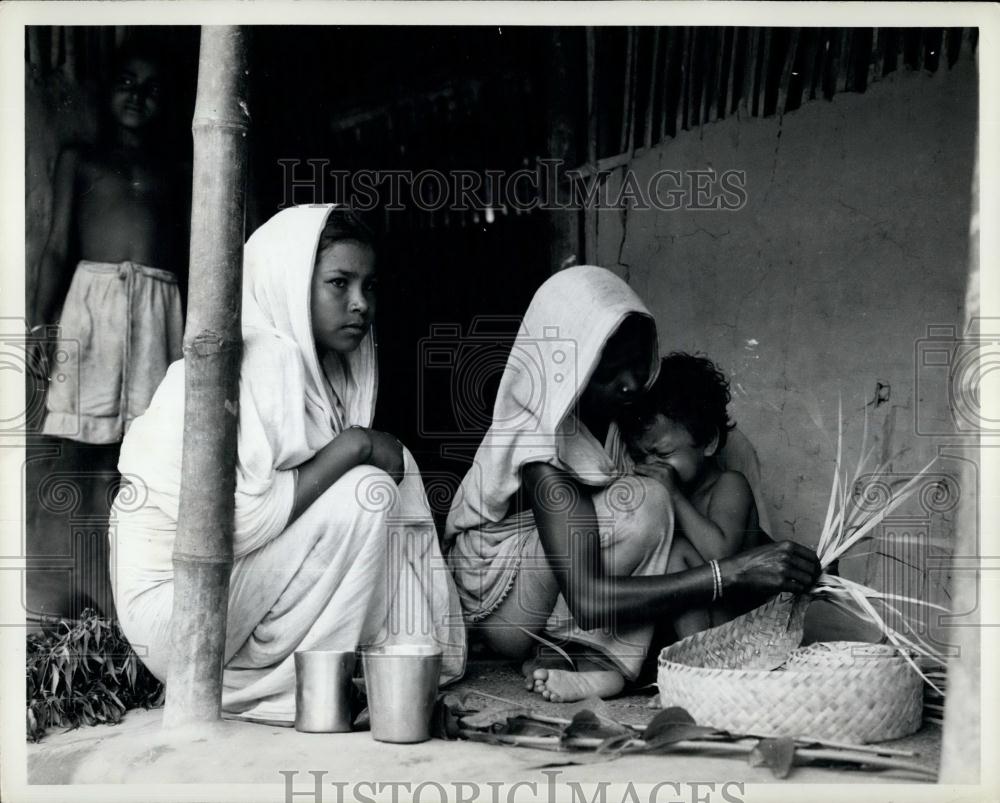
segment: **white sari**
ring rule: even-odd
[[[521,470],[527,463],[544,462],[565,471],[593,496],[603,554],[615,552],[619,540],[645,528],[642,483],[627,480],[631,468],[616,425],[612,423],[605,443],[598,441],[573,411],[599,362],[606,343],[630,314],[654,322],[651,313],[631,288],[613,273],[597,266],[576,266],[556,273],[539,288],[526,311],[498,388],[492,423],[452,503],[445,529],[446,546],[467,619],[472,623],[485,622],[498,610],[523,573],[533,571],[532,556],[540,554],[537,527],[530,506],[512,514],[512,504],[521,486]],[[630,679],[636,677],[652,636],[651,626],[621,628],[619,632],[579,629],[560,593],[544,631],[557,640],[571,640],[595,648]],[[645,558],[632,573],[637,576],[661,575],[666,571],[673,534],[672,508],[664,509],[656,530],[662,534],[652,540]],[[648,387],[655,379],[659,364],[656,339],[651,337]],[[557,507],[568,501],[555,498],[544,501]]]
[[[244,250],[243,334],[233,568],[231,575],[222,709],[228,714],[291,724],[294,718],[294,651],[306,649],[353,650],[360,645],[402,641],[438,645],[444,654],[441,682],[457,679],[464,669],[465,635],[457,594],[441,553],[419,471],[405,448],[405,476],[399,487],[381,470],[362,465],[347,472],[290,525],[297,468],[347,426],[370,426],[374,412],[377,378],[375,346],[371,332],[346,359],[332,354],[320,364],[312,337],[309,294],[319,237],[331,208],[326,205],[284,209],[253,234]],[[152,672],[165,681],[170,644],[173,580],[172,553],[179,507],[184,394],[184,362],[173,363],[146,413],[136,420],[124,440],[119,467],[128,483],[117,498],[111,519],[112,581],[123,631]]]

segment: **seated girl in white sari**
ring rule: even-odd
[[[572,671],[529,660],[524,665],[527,687],[556,702],[616,694],[637,676],[651,643],[654,624],[745,592],[802,591],[820,573],[813,552],[792,542],[770,545],[668,574],[674,537],[674,512],[668,492],[659,481],[634,474],[615,419],[654,382],[658,365],[655,326],[651,314],[629,286],[607,269],[580,265],[557,273],[540,286],[527,310],[499,385],[492,424],[451,507],[444,535],[466,617],[495,651],[510,657],[526,657],[541,637],[577,653]]]
[[[359,646],[389,641],[434,644],[443,650],[442,683],[457,679],[464,669],[465,637],[459,601],[441,552],[418,469],[408,451],[391,435],[371,429],[377,382],[375,342],[371,325],[375,309],[375,257],[370,232],[352,213],[324,205],[285,209],[262,226],[244,246],[243,355],[241,371],[233,569],[231,574],[222,706],[227,715],[286,724],[294,721],[294,651],[309,649],[353,650]],[[178,518],[184,398],[184,361],[173,363],[146,413],[136,420],[124,440],[119,467],[127,482],[115,503],[111,526],[115,598],[123,631],[154,675],[166,681],[173,593],[172,551]]]

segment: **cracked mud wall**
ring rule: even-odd
[[[598,214],[599,264],[616,268],[647,302],[658,321],[661,350],[702,351],[732,377],[733,416],[759,450],[774,536],[816,543],[828,502],[836,448],[838,394],[843,395],[845,464],[854,471],[867,401],[877,455],[897,474],[919,470],[946,444],[957,444],[934,470],[943,478],[893,517],[895,549],[920,550],[921,571],[904,577],[883,561],[862,557],[846,562],[843,574],[917,592],[912,583],[942,582],[944,570],[935,569],[952,544],[956,461],[974,457],[966,438],[916,433],[946,433],[953,428],[944,369],[915,366],[918,347],[932,325],[954,326],[961,333],[966,278],[972,168],[977,108],[977,77],[974,63],[963,61],[934,75],[906,71],[889,75],[862,94],[838,94],[831,102],[813,101],[782,119],[729,119],[683,134],[636,158],[631,165],[643,187],[656,169],[745,170],[747,203],[740,211],[611,211]],[[619,169],[608,181],[621,186],[623,172]]]

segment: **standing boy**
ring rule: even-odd
[[[59,155],[55,171],[52,226],[40,260],[36,294],[28,303],[29,324],[32,335],[58,323],[59,343],[52,352],[38,344],[31,360],[36,374],[49,379],[43,434],[60,438],[55,471],[75,484],[80,502],[72,514],[76,519],[106,522],[121,440],[130,422],[144,411],[170,363],[180,358],[183,328],[180,283],[186,276],[189,217],[190,172],[168,159],[163,115],[168,101],[163,60],[131,46],[120,52],[107,107],[104,137],[94,146],[67,146]],[[48,554],[49,546],[57,553],[69,529],[65,509],[46,503],[45,478],[34,495],[41,508],[33,511],[29,554]],[[45,613],[77,613],[82,601],[108,609],[108,599],[94,599],[94,590],[77,587],[67,595],[45,587],[33,594],[29,576],[29,608],[41,608]],[[87,544],[87,574],[106,581],[106,544]]]

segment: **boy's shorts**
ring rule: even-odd
[[[180,294],[175,274],[132,262],[102,263],[83,260],[78,264],[63,306],[58,344],[52,361],[43,433],[101,445],[121,441],[130,422],[145,411],[170,363],[182,357],[183,322]]]

